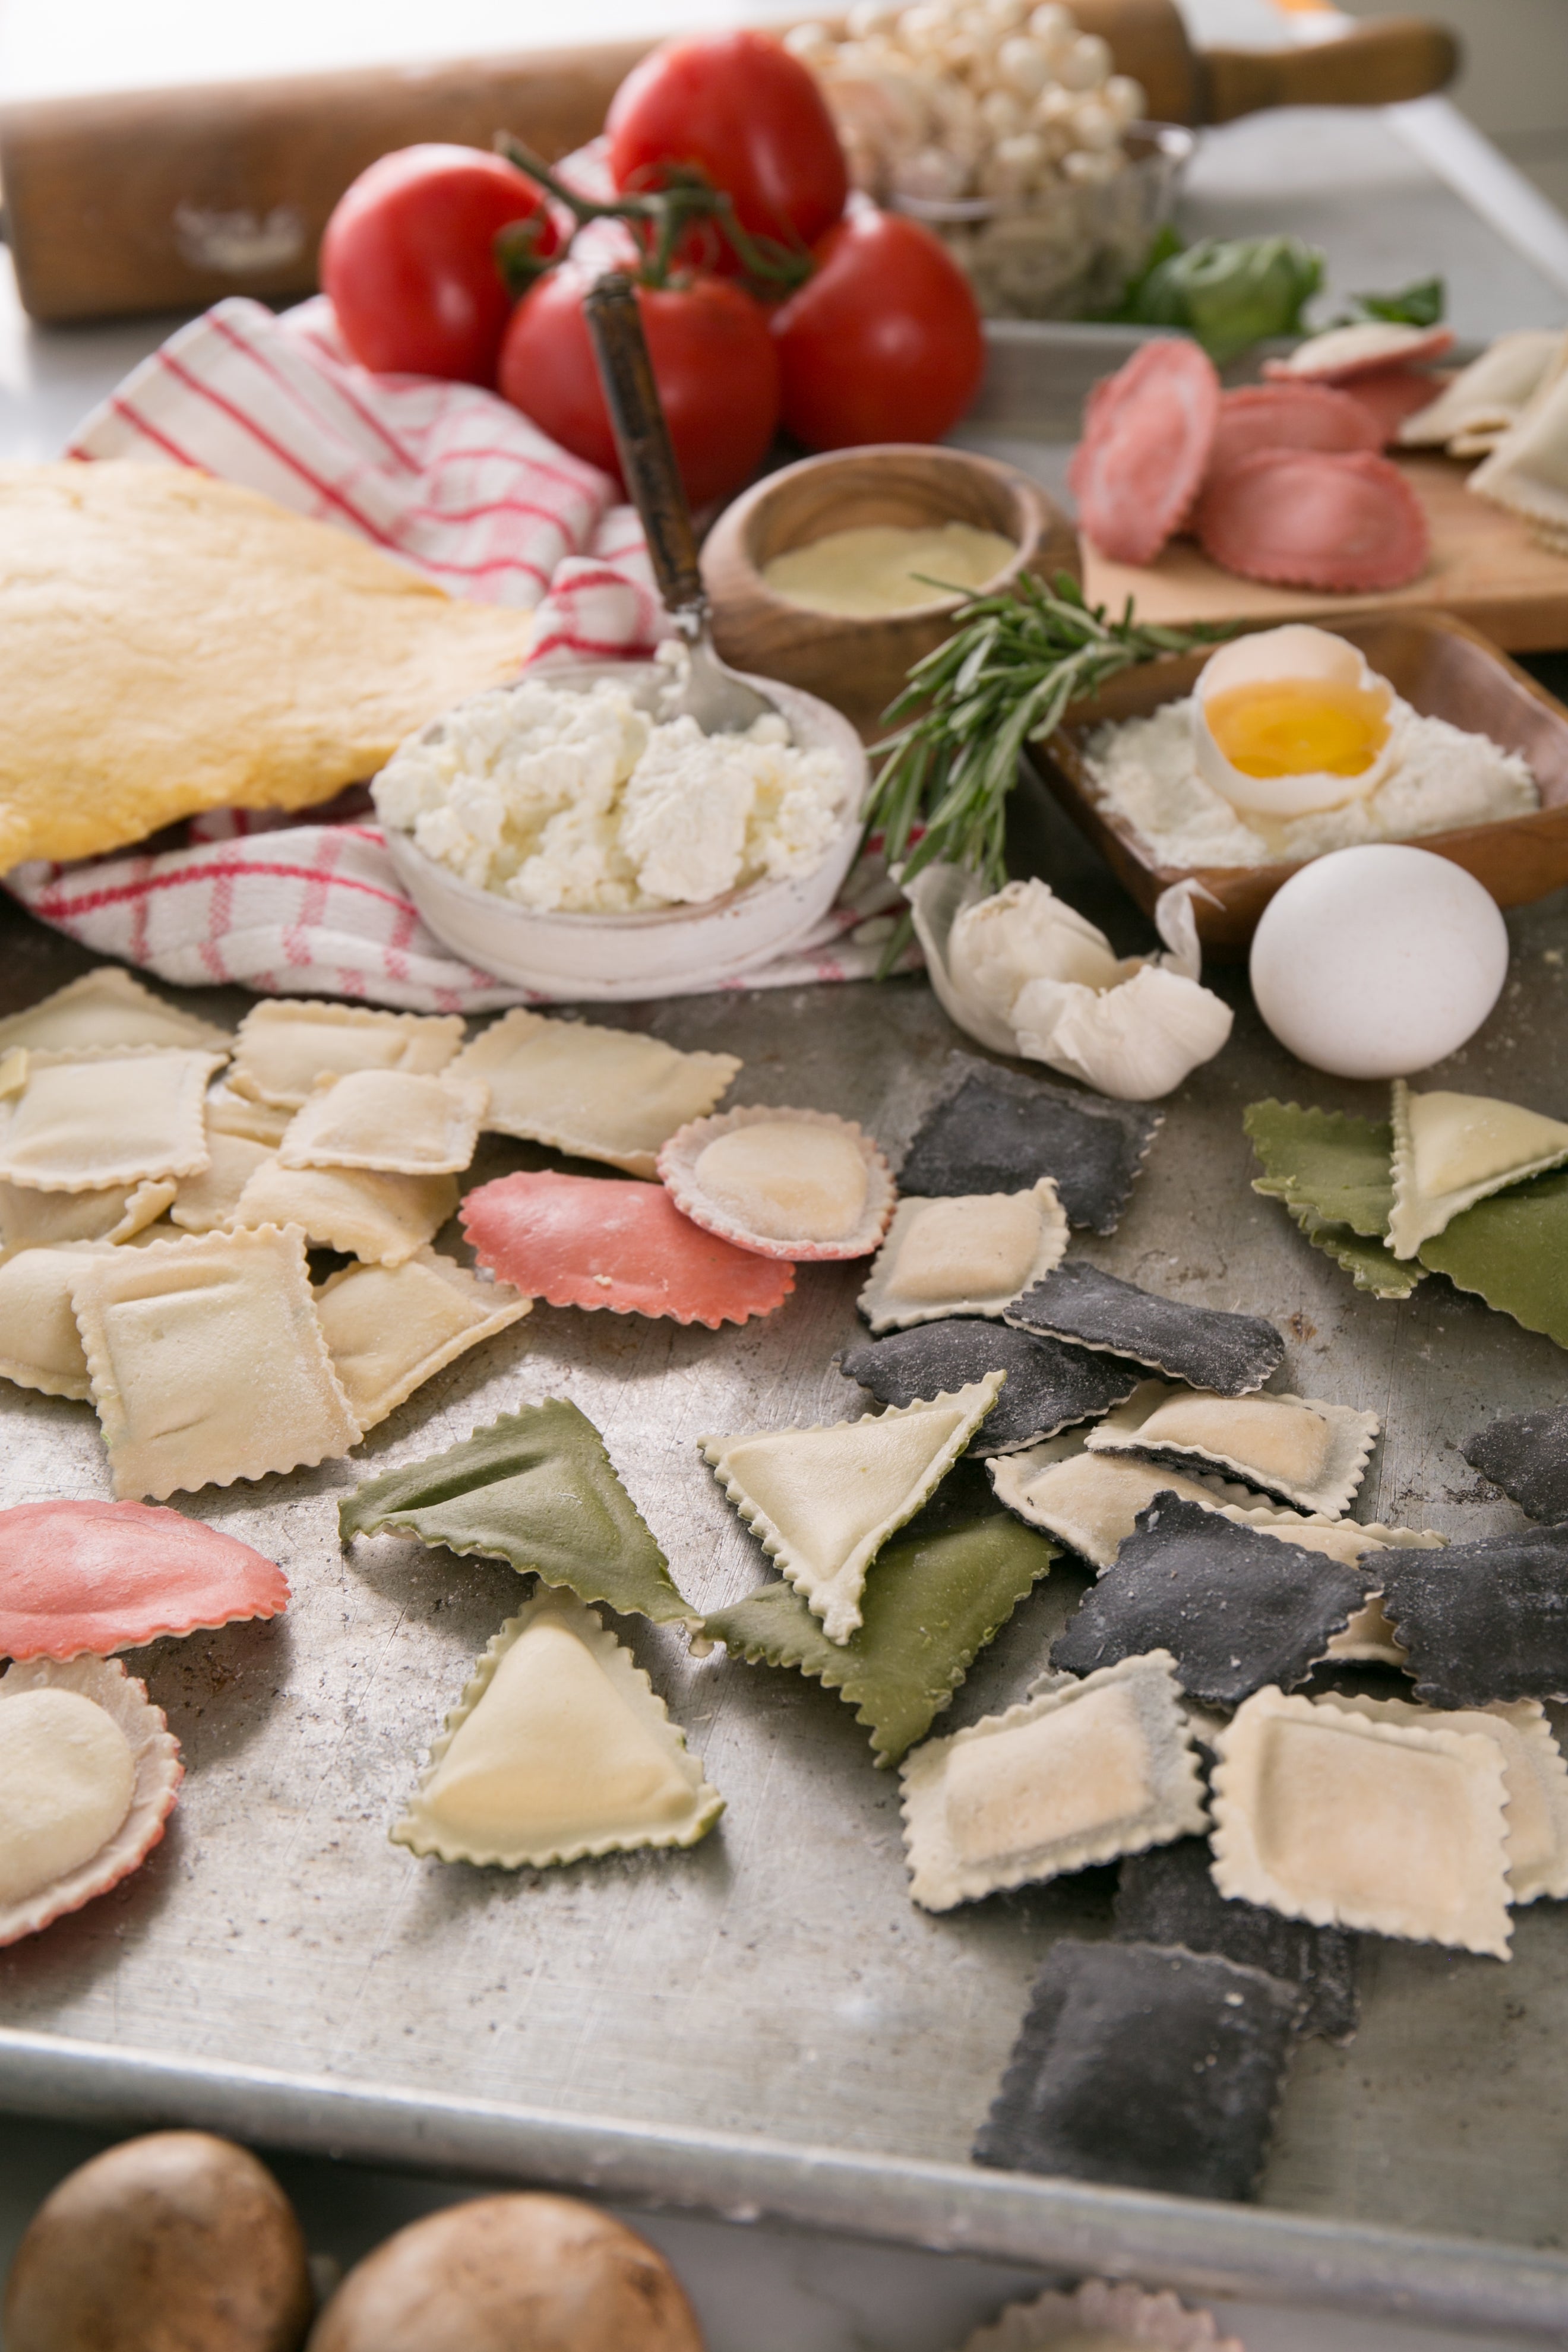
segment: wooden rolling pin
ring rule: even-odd
[[[22,103],[0,112],[0,184],[23,303],[35,319],[56,321],[204,306],[224,295],[298,296],[313,289],[319,237],[338,195],[379,154],[419,140],[445,140],[487,147],[503,126],[553,159],[597,132],[617,84],[651,44],[633,42],[414,68],[378,68],[307,77]],[[1173,0],[1073,0],[1079,26],[1109,40],[1118,69],[1142,84],[1154,120],[1209,124],[1287,103],[1380,105],[1439,89],[1457,69],[1458,49],[1447,29],[1410,16],[1364,20],[1320,45],[1268,51],[1192,50]]]

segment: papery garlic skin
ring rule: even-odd
[[[1001,892],[966,906],[952,923],[946,958],[956,988],[977,995],[1005,1019],[1020,990],[1031,980],[1047,979],[1080,984],[1097,990],[1111,987],[1126,976],[1126,968],[1113,954],[1103,934],[1037,878],[1008,883]]]
[[[904,885],[934,992],[953,1022],[993,1051],[1039,1061],[1119,1099],[1147,1100],[1165,1096],[1225,1045],[1234,1023],[1230,1008],[1199,983],[1200,958],[1190,883],[1165,892],[1155,910],[1156,925],[1170,951],[1157,958],[1116,959],[1104,935],[1036,877],[988,897],[976,877],[952,866],[933,865]]]

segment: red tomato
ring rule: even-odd
[[[779,368],[763,311],[732,282],[708,277],[658,289],[637,288],[638,302],[654,372],[689,500],[695,507],[734,492],[750,478],[772,441],[779,413]],[[517,307],[500,354],[500,387],[504,396],[568,450],[619,478],[615,445],[583,302],[592,274],[568,263],[540,280]]]
[[[957,422],[975,397],[985,361],[980,315],[968,281],[935,235],[912,219],[859,204],[814,247],[817,272],[771,315],[782,370],[782,420],[786,430],[814,451],[878,442],[937,440]]]
[[[606,120],[610,165],[617,188],[647,185],[659,164],[695,163],[733,199],[736,215],[746,231],[795,246],[812,245],[842,213],[849,185],[843,153],[824,98],[809,69],[773,37],[754,29],[679,39],[660,47],[637,67],[616,91]],[[714,263],[730,273],[740,267],[732,256]]]
[[[406,372],[493,385],[500,345],[513,302],[494,259],[494,238],[500,228],[542,213],[542,194],[521,172],[499,155],[458,145],[426,143],[391,152],[369,166],[342,195],[329,219],[321,251],[321,278],[352,353],[376,372]],[[537,248],[543,256],[556,251],[560,239],[547,210],[542,216]]]

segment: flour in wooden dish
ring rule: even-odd
[[[1189,698],[1169,702],[1148,716],[1101,728],[1090,739],[1085,762],[1089,782],[1104,806],[1132,822],[1160,867],[1244,866],[1305,858],[1366,841],[1409,838],[1521,815],[1540,807],[1539,789],[1523,757],[1504,751],[1487,737],[1417,713],[1396,697],[1390,714],[1394,753],[1389,775],[1372,793],[1336,808],[1275,824],[1256,816],[1248,823],[1197,773]]]

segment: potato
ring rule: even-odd
[[[575,2200],[543,2194],[511,2194],[483,2199],[441,2210],[398,2232],[352,2270],[323,2311],[310,2338],[309,2352],[702,2352],[702,2337],[685,2295],[664,2259],[653,2247],[605,2212]]]
[[[292,2207],[268,2171],[242,2147],[197,2132],[164,2132],[125,2142],[89,2161],[61,2182],[37,2212],[17,2252],[6,2287],[3,2322],[6,2352],[298,2352],[314,2305],[304,2240]]]

